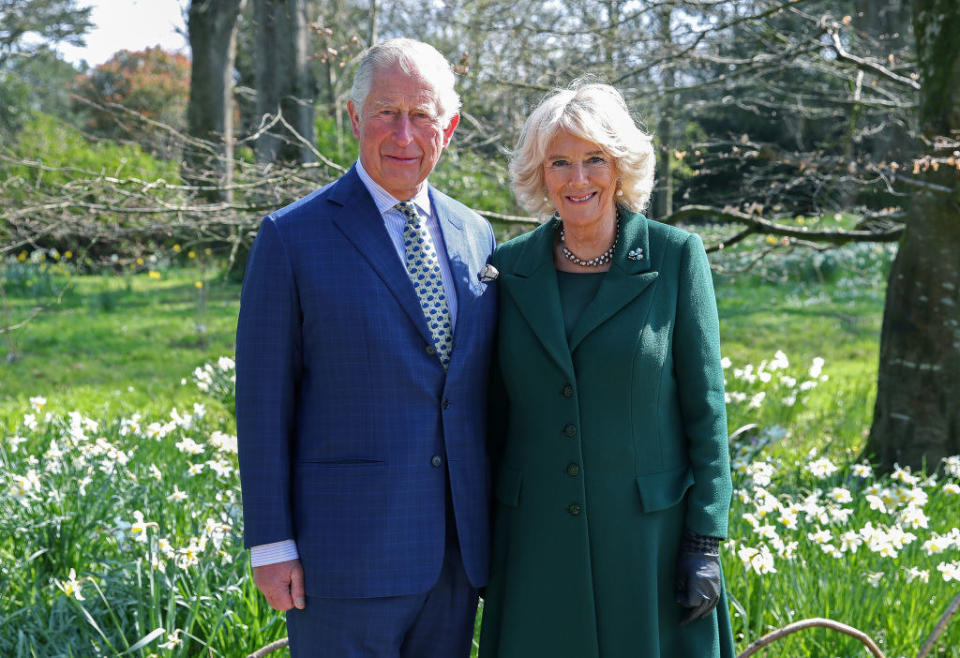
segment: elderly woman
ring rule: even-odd
[[[731,490],[717,313],[708,261],[699,237],[639,215],[652,190],[654,156],[649,136],[636,127],[621,95],[609,85],[585,84],[550,95],[527,119],[511,164],[515,193],[531,211],[554,215],[537,229],[499,247],[494,257],[500,288],[498,360],[506,426],[491,437],[496,496],[492,574],[486,593],[480,648],[481,658],[699,658],[734,655],[718,553],[719,540],[726,535]]]

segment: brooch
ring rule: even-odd
[[[487,283],[495,281],[499,275],[499,271],[495,267],[490,264],[486,264],[480,271],[477,276],[479,281]]]
[[[627,258],[630,260],[639,261],[644,259],[644,252],[642,248],[635,248],[637,249],[630,250],[627,254]]]

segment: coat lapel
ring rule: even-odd
[[[502,272],[500,277],[503,287],[514,299],[519,310],[545,349],[571,381],[574,377],[574,369],[565,334],[556,274],[553,262],[553,243],[557,228],[556,220],[545,223],[537,228],[525,245],[512,273]]]
[[[610,269],[604,278],[595,297],[586,307],[574,327],[569,343],[569,352],[573,352],[586,336],[645,291],[658,276],[658,272],[651,269],[649,242],[648,221],[643,215],[623,213],[621,217],[620,236]]]
[[[433,342],[420,304],[407,273],[400,260],[373,199],[352,167],[347,173],[337,181],[328,198],[331,203],[340,206],[339,211],[333,214],[333,222],[337,227],[367,261],[397,300],[401,307],[415,325],[427,343]]]

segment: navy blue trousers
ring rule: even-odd
[[[445,550],[442,570],[436,584],[427,592],[416,595],[359,599],[339,599],[307,597],[305,610],[291,609],[286,616],[292,658],[468,658],[471,650],[478,593],[469,581],[463,566],[453,516],[448,512]],[[453,508],[448,493],[447,510]]]

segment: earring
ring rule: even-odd
[[[621,180],[619,177],[616,182],[616,196],[620,197],[623,196],[623,191],[621,187]]]

